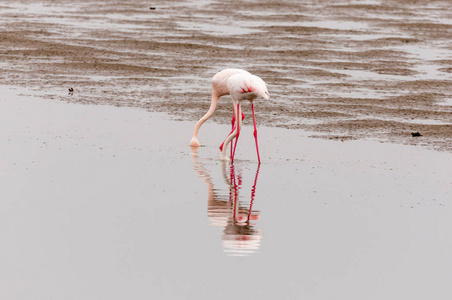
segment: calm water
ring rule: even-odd
[[[210,124],[202,129],[202,142],[207,145],[194,152],[188,147],[193,123],[170,121],[164,116],[132,109],[66,104],[34,99],[20,99],[2,92],[9,97],[0,101],[1,111],[0,225],[0,282],[2,299],[150,299],[225,299],[229,298],[342,299],[445,298],[450,295],[452,235],[450,194],[452,190],[451,154],[367,141],[342,142],[311,139],[301,132],[263,127],[259,128],[262,165],[258,167],[250,128],[245,127],[238,145],[235,164],[221,163],[217,146],[229,130],[228,126]]]
[[[235,256],[243,256],[257,252],[259,249],[263,234],[261,230],[256,228],[256,224],[260,217],[260,211],[253,210],[253,207],[258,179],[260,164],[256,167],[254,180],[251,189],[248,191],[243,190],[244,179],[248,180],[252,173],[247,171],[244,177],[243,170],[239,168],[233,163],[222,162],[221,165],[223,181],[222,188],[216,188],[214,179],[209,173],[206,164],[198,159],[196,153],[193,153],[194,168],[207,185],[208,189],[207,215],[212,225],[223,229],[222,242],[224,250],[229,254]],[[248,198],[240,194],[248,192]]]

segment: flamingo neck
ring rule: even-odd
[[[199,130],[203,123],[211,117],[215,111],[219,97],[218,95],[214,94],[212,94],[212,98],[210,107],[208,111],[206,113],[196,124],[194,128],[193,136],[191,145],[194,146],[196,146],[197,141],[197,137]],[[199,142],[198,145],[199,147]]]

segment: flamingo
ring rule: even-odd
[[[214,75],[212,79],[212,98],[210,107],[207,112],[195,125],[192,139],[190,143],[191,147],[199,147],[200,145],[197,137],[199,130],[203,123],[214,114],[219,97],[230,94],[233,101],[233,105],[232,130],[220,147],[222,153],[221,160],[229,160],[226,154],[226,149],[228,145],[235,137],[239,138],[240,129],[244,115],[241,110],[240,101],[247,100],[251,102],[252,113],[253,117],[254,130],[254,134],[258,159],[260,165],[260,158],[257,139],[257,132],[253,101],[259,96],[267,100],[269,99],[269,94],[265,83],[260,77],[253,75],[245,70],[241,69],[225,69]],[[237,143],[237,139],[235,140],[234,151],[231,145],[231,158],[233,159],[235,152],[235,147]],[[236,115],[242,115],[242,118],[236,118]],[[237,126],[233,123],[237,120]]]
[[[230,76],[236,74],[241,73],[245,73],[251,75],[250,73],[242,69],[226,69],[219,72],[213,76],[212,81],[212,98],[210,107],[206,114],[197,122],[194,128],[193,136],[190,145],[193,147],[199,147],[200,145],[197,137],[199,129],[204,122],[212,116],[216,108],[218,100],[221,96],[228,95],[230,94],[227,85],[228,80]],[[234,127],[235,117],[235,106],[233,106],[233,110],[232,127]]]
[[[234,108],[234,113],[236,116],[242,114],[241,106],[241,102],[246,100],[251,102],[251,106],[254,126],[254,135],[258,160],[259,164],[261,164],[258,146],[257,136],[256,119],[255,121],[254,101],[256,98],[261,97],[267,101],[270,97],[266,84],[260,77],[253,75],[247,72],[240,72],[230,76],[227,81],[227,87],[232,99]],[[235,117],[237,123],[230,134],[226,138],[221,148],[222,151],[221,160],[229,160],[226,154],[226,148],[232,139],[236,138],[234,148],[234,150],[231,155],[231,159],[233,162],[236,147],[242,124],[242,118]]]

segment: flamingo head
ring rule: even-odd
[[[255,92],[259,98],[260,96],[266,100],[268,100],[270,97],[266,83],[259,77],[258,76],[254,76],[255,85],[256,89]]]
[[[270,99],[270,97],[269,93],[267,89],[265,89],[265,91],[260,96],[266,100]]]

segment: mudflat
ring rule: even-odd
[[[258,122],[262,125],[301,129],[315,132],[312,136],[343,140],[365,138],[425,146],[429,148],[452,151],[452,30],[450,1],[395,1],[387,0],[357,4],[346,2],[317,1],[311,2],[285,1],[234,2],[228,3],[204,1],[161,1],[151,6],[147,1],[131,1],[120,3],[113,1],[75,3],[63,0],[47,2],[5,0],[0,5],[0,84],[26,87],[26,94],[77,103],[138,107],[148,110],[168,112],[177,119],[195,121],[208,110],[210,98],[210,79],[219,70],[229,67],[243,68],[260,76],[268,83],[272,99],[256,103]],[[213,120],[220,123],[230,122],[231,100],[223,99]],[[69,87],[75,89],[72,95],[67,94]],[[418,131],[422,136],[411,136]]]

